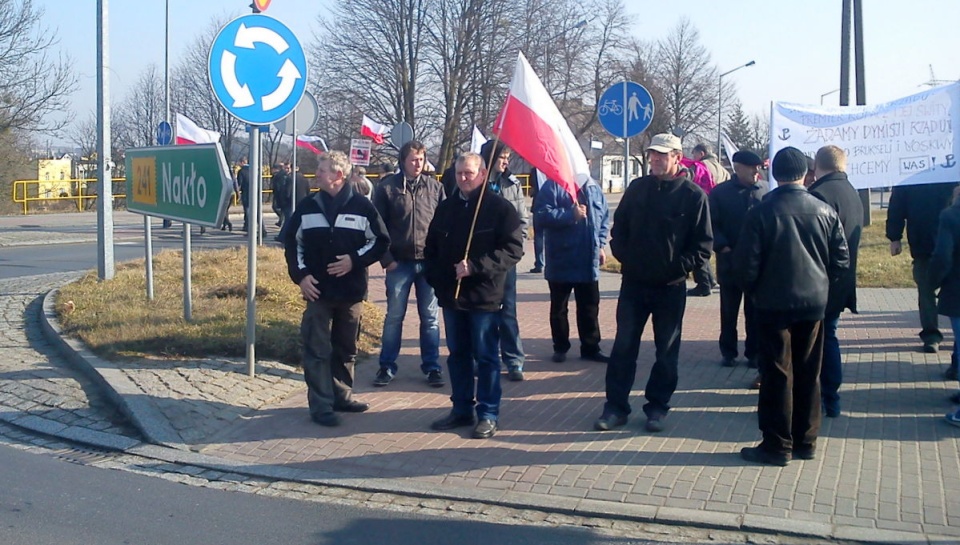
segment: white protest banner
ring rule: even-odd
[[[351,144],[349,157],[352,165],[369,166],[372,146],[372,141],[367,139],[351,139]]]
[[[960,142],[954,137],[960,130],[960,82],[932,89],[885,104],[862,106],[830,107],[784,103],[774,103],[772,108],[770,157],[787,146],[796,147],[812,158],[822,146],[833,144],[841,148],[847,153],[847,173],[850,181],[858,189],[918,184],[960,181]]]

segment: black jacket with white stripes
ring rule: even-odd
[[[289,277],[297,284],[310,273],[316,280],[321,299],[339,302],[358,302],[366,299],[368,280],[367,267],[378,261],[389,245],[389,236],[377,211],[369,199],[354,192],[349,184],[345,184],[339,193],[334,197],[325,192],[317,192],[299,203],[285,233],[284,245]],[[353,264],[351,271],[342,277],[335,277],[327,274],[327,266],[342,255],[349,255]]]

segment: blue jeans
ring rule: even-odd
[[[681,329],[686,301],[686,289],[684,284],[655,287],[642,287],[623,280],[616,313],[617,331],[606,373],[606,402],[602,413],[626,416],[631,412],[629,396],[635,380],[641,337],[648,320],[652,318],[655,349],[655,361],[645,389],[646,403],[642,409],[648,417],[665,415],[669,409],[669,401],[678,384],[678,362],[681,337]]]
[[[956,339],[960,339],[960,317],[948,317],[953,332],[955,341],[954,342],[951,360],[951,365],[955,365],[958,361],[958,355],[960,355],[960,350],[958,350],[958,345],[960,342]]]
[[[841,354],[837,331],[840,317],[838,313],[824,317],[823,321],[824,335],[824,342],[822,364],[820,373],[821,395],[824,408],[840,410],[840,397],[838,391],[842,383],[842,371]]]
[[[437,298],[432,287],[428,284],[424,275],[424,265],[422,260],[399,260],[395,269],[386,273],[386,286],[387,308],[381,341],[380,367],[388,369],[395,375],[397,371],[396,361],[399,354],[402,337],[402,328],[409,299],[411,285],[415,286],[417,304],[420,321],[420,334],[421,370],[425,374],[433,370],[440,370],[439,355],[440,332],[438,319],[439,313]]]
[[[516,265],[507,271],[504,287],[504,293],[499,314],[500,318],[500,351],[503,363],[511,370],[515,369],[522,370],[525,361],[525,357],[521,340],[517,315],[517,276]]]
[[[447,362],[451,389],[452,413],[461,416],[469,416],[475,405],[477,419],[498,419],[501,396],[500,373],[500,365],[498,351],[499,341],[498,312],[470,311],[450,309],[443,310],[449,356]],[[476,362],[476,384],[474,380],[474,362]]]

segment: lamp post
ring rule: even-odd
[[[841,90],[838,88],[825,93],[821,94],[820,104],[823,105],[824,103],[824,99],[825,97],[838,92]]]
[[[717,145],[716,152],[718,157],[722,156],[721,146],[722,130],[722,81],[723,77],[743,68],[755,65],[755,61],[751,60],[745,64],[739,66],[733,69],[727,71],[719,75],[718,96],[718,126]]]

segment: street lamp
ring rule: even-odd
[[[719,75],[718,96],[718,131],[716,152],[718,157],[722,156],[721,146],[722,130],[722,81],[723,77],[743,68],[755,65],[755,61],[752,60],[746,63]]]
[[[834,93],[836,93],[840,91],[840,89],[838,88],[825,93],[821,94],[821,98],[820,103],[822,106],[824,103],[824,98]]]

